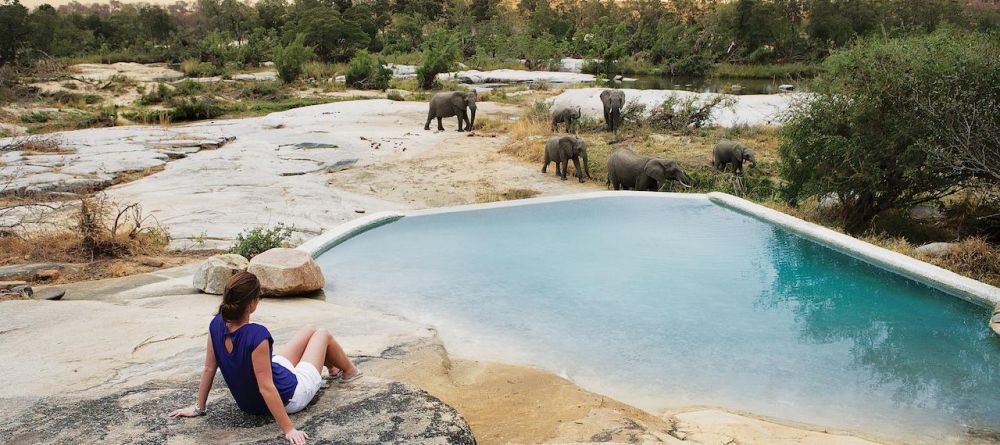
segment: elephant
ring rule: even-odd
[[[692,182],[690,177],[683,172],[676,161],[639,155],[628,149],[622,148],[614,151],[609,157],[607,163],[607,185],[615,190],[659,191],[668,180],[677,180],[682,186],[690,188]]]
[[[544,161],[541,172],[545,173],[550,162],[555,161],[556,165],[556,173],[563,180],[567,180],[567,172],[569,160],[572,159],[580,183],[585,182],[584,177],[584,171],[587,178],[592,179],[589,169],[589,161],[584,142],[581,138],[570,136],[556,136],[551,138],[546,142],[545,147]],[[581,156],[583,161],[583,169],[581,169],[580,160]]]
[[[574,108],[566,108],[558,109],[553,112],[552,123],[552,130],[553,132],[557,131],[559,124],[565,123],[566,133],[570,132],[573,122],[577,120],[581,117],[581,108],[578,106]]]
[[[458,117],[458,131],[472,131],[473,125],[475,120],[477,107],[476,104],[477,94],[474,92],[452,91],[454,92],[444,92],[434,95],[430,101],[428,116],[424,129],[429,131],[431,121],[436,117],[439,131],[443,131],[442,118],[456,116]],[[463,122],[466,124],[463,130]],[[467,114],[467,108],[470,112]]]
[[[621,90],[614,89],[610,90],[605,90],[601,92],[600,96],[603,106],[604,119],[608,130],[613,132],[617,130],[621,122],[621,111],[625,102],[625,93]]]
[[[756,159],[753,150],[739,142],[723,140],[715,145],[713,153],[713,167],[720,171],[724,171],[730,163],[733,167],[733,171],[736,175],[742,172],[744,161],[749,161],[753,167],[756,163]]]

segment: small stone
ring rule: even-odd
[[[790,92],[795,90],[795,86],[790,84],[783,84],[778,86],[778,88],[780,92]]]
[[[35,272],[34,279],[37,281],[51,281],[59,279],[61,276],[61,272],[57,269],[43,269]]]
[[[949,254],[955,245],[954,243],[940,242],[933,243],[930,243],[916,248],[916,252],[923,255],[940,258]]]
[[[140,264],[150,267],[159,268],[163,266],[164,262],[157,258],[144,257],[140,259]]]
[[[363,214],[367,212],[366,211],[365,209],[355,209],[354,212],[359,214]]]
[[[33,298],[37,300],[58,300],[62,299],[66,292],[66,290],[62,288],[54,287],[48,287],[46,288],[40,289],[34,292]]]
[[[908,213],[911,219],[918,221],[929,222],[936,222],[942,220],[944,216],[940,209],[931,206],[917,205],[909,209]]]
[[[25,285],[16,286],[11,288],[10,291],[14,293],[19,294],[25,297],[32,297],[33,293],[33,288],[29,285],[25,284]]]

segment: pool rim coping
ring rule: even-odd
[[[420,210],[378,212],[340,224],[308,240],[297,248],[316,258],[328,250],[364,232],[395,221],[407,216],[431,215],[598,198],[620,196],[629,196],[653,199],[671,199],[704,200],[727,209],[773,225],[874,266],[903,276],[917,282],[991,310],[1000,303],[1000,288],[969,278],[909,256],[880,247],[850,236],[729,194],[719,192],[701,193],[666,193],[623,191],[600,191],[575,194],[444,207]]]

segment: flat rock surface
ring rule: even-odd
[[[720,126],[731,127],[741,124],[754,125],[772,125],[780,123],[781,116],[789,107],[795,98],[802,95],[788,94],[772,94],[770,95],[722,95],[733,102],[732,106],[724,108],[717,108],[712,115],[714,122]],[[598,119],[603,119],[603,109],[599,94],[607,88],[584,88],[567,90],[550,100],[554,108],[571,107],[579,106],[583,114]],[[700,102],[718,94],[711,93],[699,93],[677,90],[648,90],[622,89],[626,96],[626,104],[634,101],[645,105],[647,112],[661,105],[668,97],[673,96],[683,100],[690,97],[697,97]]]
[[[144,64],[129,62],[120,62],[112,64],[79,64],[70,66],[70,70],[82,78],[94,80],[107,80],[114,76],[123,76],[138,81],[154,82],[179,80],[185,77],[183,73],[169,68],[164,64]]]

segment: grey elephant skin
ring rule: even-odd
[[[756,165],[756,159],[753,150],[739,142],[723,140],[715,145],[713,152],[713,167],[720,171],[724,171],[731,164],[733,173],[741,173],[743,168],[743,163],[748,160],[752,165]]]
[[[623,148],[614,151],[609,157],[607,163],[608,180],[607,184],[615,190],[659,191],[668,180],[675,180],[685,187],[690,187],[692,182],[690,177],[683,172],[676,161],[639,155],[628,149]]]
[[[541,172],[546,174],[549,163],[555,161],[556,163],[556,173],[563,180],[567,179],[568,162],[572,158],[579,182],[584,183],[584,170],[586,173],[586,177],[592,179],[589,169],[589,159],[586,150],[584,141],[580,138],[571,136],[557,136],[551,138],[546,142],[545,147],[544,161]],[[582,157],[584,168],[581,170],[580,160]]]
[[[575,107],[571,108],[564,108],[553,111],[552,122],[552,130],[553,132],[557,131],[559,124],[565,124],[566,132],[570,132],[573,122],[579,120],[582,114],[580,107]]]
[[[621,121],[621,111],[625,102],[625,94],[622,90],[613,89],[611,90],[605,90],[601,92],[600,97],[603,107],[604,120],[608,131],[615,131],[619,128]]]
[[[444,131],[442,124],[442,118],[457,116],[458,120],[458,132],[471,131],[474,123],[477,109],[476,102],[477,96],[475,92],[454,91],[439,93],[430,98],[429,109],[427,120],[424,129],[429,131],[431,121],[436,118],[438,126],[438,130]],[[463,123],[466,124],[463,129]]]

